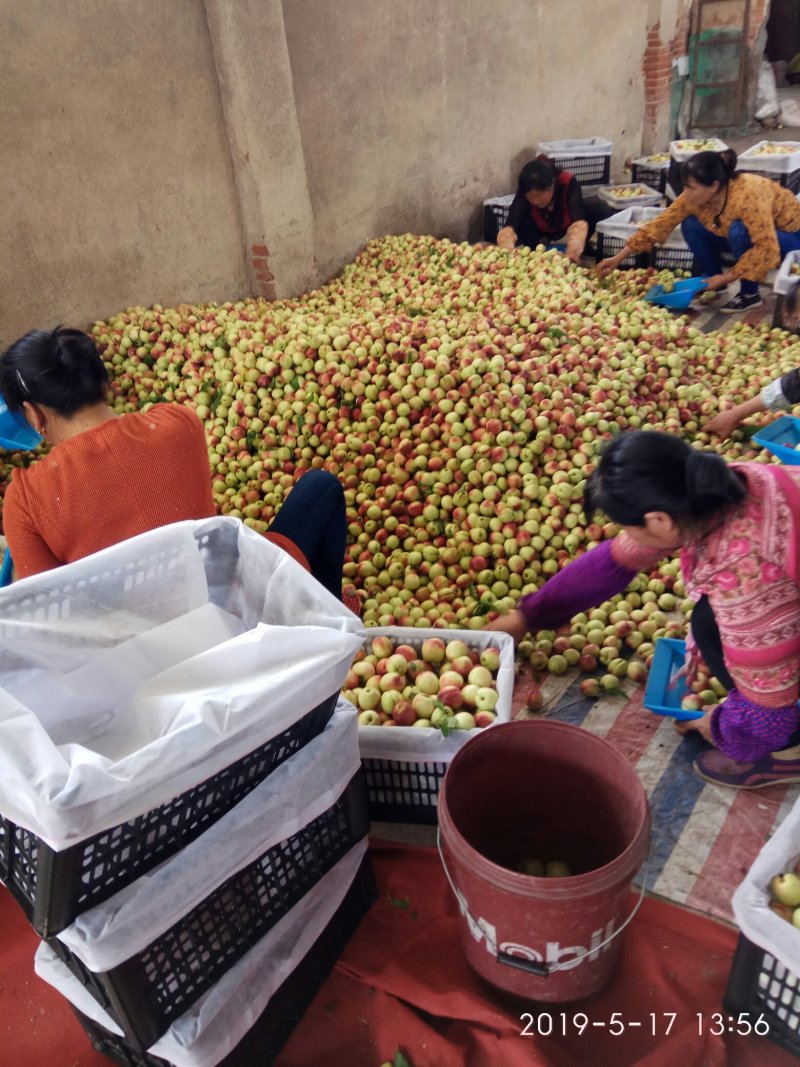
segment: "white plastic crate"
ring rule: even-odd
[[[630,207],[658,206],[662,198],[661,192],[640,182],[625,184],[620,184],[612,186],[601,186],[598,190],[598,196],[606,203],[620,211]]]
[[[639,157],[631,161],[631,165],[653,170],[665,170],[669,168],[671,157],[669,152],[663,152],[661,153],[655,153],[648,156]]]
[[[741,155],[737,163],[737,171],[741,173],[753,173],[776,182],[793,193],[797,193],[800,188],[800,142],[780,142],[762,141]],[[782,144],[795,150],[790,152],[774,154],[763,152],[764,146],[769,146],[774,144]]]
[[[670,154],[677,162],[682,162],[702,151],[710,151],[721,152],[726,150],[729,146],[719,138],[713,137],[711,138],[691,138],[675,140],[670,143]]]
[[[788,174],[800,168],[800,141],[775,142],[764,139],[745,151],[738,157],[737,170],[770,172],[783,175]],[[784,148],[788,147],[794,150],[790,152],[770,153],[763,150],[777,144]]]
[[[792,251],[784,258],[778,271],[774,282],[773,289],[776,294],[783,296],[789,295],[797,285],[800,280],[800,275],[792,273],[792,267],[796,265],[800,265],[800,251]]]
[[[643,225],[658,217],[665,210],[660,207],[629,207],[605,220],[601,220],[597,225],[598,243],[601,247],[603,257],[617,254],[632,235]],[[681,233],[680,226],[673,230],[662,244],[655,247],[649,255],[656,269],[692,269],[693,256]],[[621,267],[636,267],[638,257],[631,255],[622,261]]]
[[[792,869],[800,857],[800,799],[795,804],[777,830],[762,848],[743,881],[733,895],[734,915],[743,935],[734,963],[725,1000],[726,1010],[748,1011],[753,1019],[761,1013],[769,1025],[769,1037],[797,1055],[800,1050],[800,931],[769,908],[771,878]]]
[[[449,762],[467,741],[489,727],[451,731],[446,738],[439,728],[360,726],[358,730],[360,750],[373,820],[421,823],[435,823],[438,792]],[[397,643],[419,648],[426,639],[436,637],[445,641],[462,640],[470,649],[499,648],[501,655],[496,684],[498,695],[495,724],[511,721],[514,678],[514,643],[510,636],[501,632],[391,627],[370,627],[366,645],[375,637],[386,634]]]
[[[610,176],[610,159],[613,147],[612,142],[599,137],[574,139],[540,142],[537,146],[537,153],[545,155],[561,168],[573,174],[583,186],[608,183]]]

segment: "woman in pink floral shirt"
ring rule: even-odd
[[[690,644],[690,669],[696,647],[713,673],[731,689],[726,699],[704,718],[689,723],[716,747],[696,757],[695,769],[708,780],[737,788],[755,788],[781,782],[800,781],[800,746],[797,742],[800,671],[800,594],[797,586],[800,542],[800,473],[798,469],[752,463],[728,464],[715,453],[697,451],[677,437],[657,432],[636,431],[620,435],[607,447],[586,491],[586,513],[601,510],[624,529],[616,538],[581,556],[530,596],[522,598],[518,610],[489,624],[520,639],[526,631],[559,626],[583,609],[621,592],[636,574],[678,550],[687,594],[695,601]]]

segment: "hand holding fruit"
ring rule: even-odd
[[[502,248],[509,250],[514,249],[516,242],[516,234],[512,227],[506,226],[500,230],[497,236],[497,245]]]
[[[741,420],[738,406],[728,410],[720,412],[703,426],[703,432],[711,434],[715,434],[722,438],[727,438],[738,426]]]

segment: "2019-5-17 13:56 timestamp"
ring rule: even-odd
[[[520,1037],[551,1037],[602,1032],[615,1036],[638,1032],[645,1033],[655,1037],[668,1037],[671,1032],[684,1029],[686,1023],[681,1021],[676,1012],[652,1012],[642,1019],[631,1019],[622,1012],[615,1012],[602,1019],[592,1019],[584,1012],[567,1013],[554,1012],[524,1013],[520,1015],[521,1028]],[[722,1036],[727,1034],[769,1036],[770,1026],[763,1014],[756,1015],[745,1012],[737,1014],[697,1012],[687,1018],[698,1036]]]

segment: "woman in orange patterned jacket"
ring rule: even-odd
[[[798,742],[798,685],[800,681],[800,595],[797,584],[800,561],[800,469],[752,463],[728,464],[714,452],[699,452],[677,437],[653,431],[633,431],[619,435],[606,449],[587,489],[586,514],[602,509],[623,531],[568,565],[535,593],[520,600],[518,610],[489,623],[488,628],[506,631],[519,640],[526,632],[563,625],[577,613],[622,591],[639,572],[651,570],[661,559],[679,550],[686,591],[694,601],[689,669],[693,669],[695,646],[712,672],[730,689],[726,699],[705,717],[680,726],[697,730],[716,747],[697,756],[694,767],[701,776],[718,784],[738,788],[756,788],[782,782],[800,781],[800,746]]]
[[[680,196],[656,218],[636,231],[618,254],[600,262],[596,268],[602,277],[618,266],[626,256],[643,252],[664,241],[676,226],[681,225],[683,236],[693,252],[700,272],[707,277],[707,289],[721,290],[738,280],[741,291],[720,309],[726,313],[744,311],[761,305],[758,287],[771,269],[776,269],[787,252],[800,249],[800,204],[790,192],[771,179],[748,173],[736,173],[737,154],[729,149],[720,153],[709,151],[696,154],[682,165],[681,174],[684,187]],[[721,257],[726,251],[735,258],[733,266],[723,272]]]

